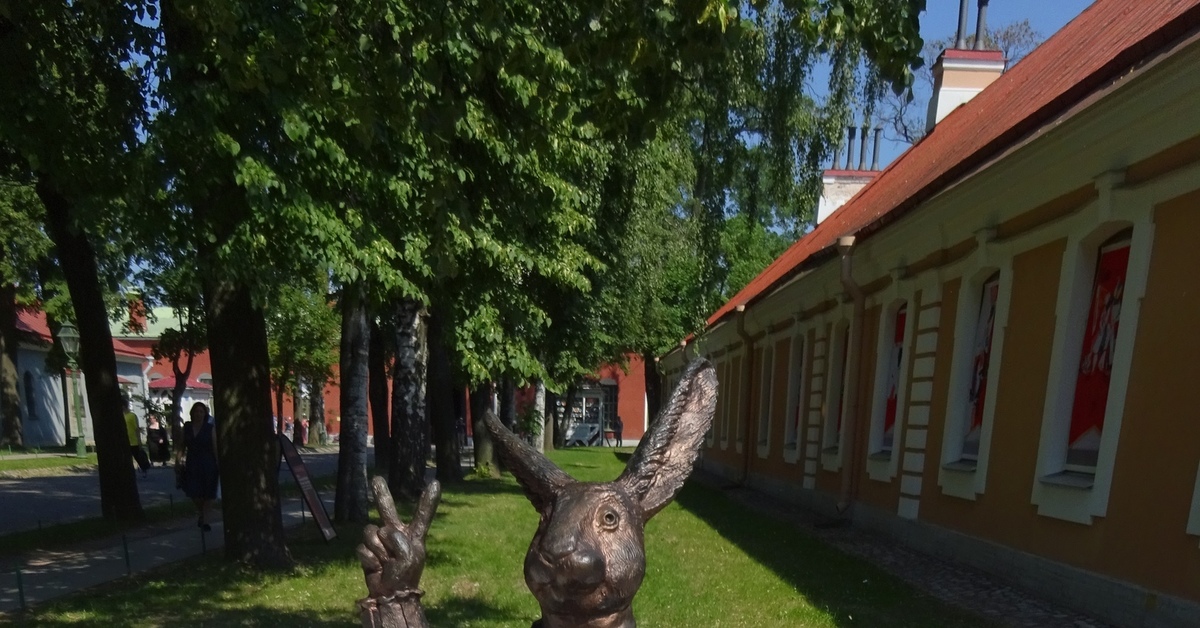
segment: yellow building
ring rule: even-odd
[[[977,566],[1122,626],[1200,626],[1200,192],[1200,0],[1098,1],[1003,76],[998,52],[950,50],[938,61],[938,98],[961,98],[962,90],[983,90],[956,108],[931,106],[936,122],[928,136],[896,160],[715,313],[697,339],[661,359],[670,386],[690,354],[707,355],[719,369],[718,411],[701,464],[718,474],[886,533],[925,551]]]

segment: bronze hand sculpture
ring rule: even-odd
[[[525,559],[525,580],[541,607],[542,617],[533,628],[632,628],[636,625],[631,604],[645,574],[644,524],[670,502],[690,474],[714,414],[717,390],[716,372],[708,361],[700,358],[689,364],[673,394],[617,480],[605,483],[577,482],[505,427],[489,412],[484,418],[502,461],[516,478],[542,517]],[[441,493],[436,481],[425,490],[412,524],[406,527],[400,522],[385,482],[376,477],[373,488],[385,527],[367,526],[358,552],[371,596],[359,602],[364,628],[415,628],[428,626],[421,606],[418,585],[425,558],[424,538]]]
[[[435,480],[423,492],[412,522],[406,526],[399,517],[385,480],[375,476],[373,483],[375,499],[384,527],[368,525],[364,528],[364,541],[356,549],[363,569],[369,596],[359,601],[360,619],[364,628],[427,628],[428,624],[420,600],[423,593],[418,587],[426,559],[425,537],[441,496],[440,484]]]

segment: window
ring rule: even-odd
[[[806,405],[804,400],[805,396],[806,356],[806,345],[804,333],[797,333],[792,339],[792,344],[790,354],[789,385],[789,398],[785,420],[785,453],[789,451],[793,453],[797,450],[799,429]]]
[[[749,355],[735,357],[729,362],[731,390],[730,404],[727,410],[730,416],[729,422],[735,444],[735,449],[740,452],[742,447],[744,438],[742,424],[744,418],[741,413],[742,394],[741,387],[743,360],[750,360]]]
[[[1130,247],[1130,232],[1124,231],[1100,246],[1088,307],[1081,352],[1076,368],[1076,379],[1069,426],[1066,470],[1092,472],[1096,466],[1109,393],[1115,347],[1128,267]]]
[[[760,384],[760,395],[758,407],[758,427],[757,441],[760,456],[765,455],[769,442],[769,437],[771,406],[772,381],[774,377],[774,348],[769,338],[762,352],[761,367],[759,372]]]
[[[968,396],[963,417],[964,425],[962,453],[962,460],[978,460],[983,425],[985,404],[988,392],[987,383],[991,362],[997,303],[999,292],[999,273],[995,272],[982,286],[979,309],[976,315],[969,367]]]
[[[1133,221],[1110,221],[1070,235],[1063,254],[1061,285],[1055,311],[1055,329],[1032,500],[1041,515],[1088,525],[1107,514],[1132,366],[1141,299],[1146,289],[1154,230],[1148,207],[1131,212]]]
[[[24,395],[26,410],[26,415],[28,420],[33,421],[40,420],[36,409],[35,388],[33,375],[30,371],[26,371],[24,375]]]
[[[720,446],[723,448],[727,446],[728,434],[728,421],[727,408],[731,392],[728,374],[728,361],[717,364],[717,375],[719,384],[718,391],[717,406],[714,417],[714,423],[717,427],[717,436],[720,440]]]
[[[899,394],[904,342],[907,318],[907,304],[902,304],[889,321],[890,333],[884,335],[887,343],[880,357],[886,359],[884,376],[882,380],[885,392],[882,420],[882,430],[879,443],[881,451],[890,453],[893,448],[895,427],[898,410]]]
[[[835,333],[836,343],[834,349],[835,360],[829,371],[833,376],[832,386],[827,397],[825,423],[823,431],[822,447],[824,452],[834,454],[838,453],[841,441],[842,421],[842,411],[845,392],[846,372],[848,368],[848,352],[849,326],[845,323],[841,323]]]

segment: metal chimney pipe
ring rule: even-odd
[[[879,171],[879,153],[882,127],[877,125],[874,131],[873,156],[872,161],[871,170],[875,171]]]
[[[856,127],[852,125],[848,127],[848,148],[845,167],[844,170],[853,170],[853,158],[856,135]]]
[[[986,40],[987,34],[986,15],[989,0],[979,0],[978,5],[979,10],[977,19],[977,23],[974,46],[974,50],[982,50],[986,49]]]
[[[868,146],[868,137],[870,129],[869,125],[865,124],[862,127],[861,146],[859,160],[857,169],[861,171],[865,169],[867,160]]]
[[[969,0],[961,0],[957,34],[954,49],[966,49],[966,37],[968,18],[968,12]]]

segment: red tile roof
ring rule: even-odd
[[[42,340],[46,342],[52,342],[52,336],[48,326],[45,314],[42,312],[27,308],[18,308],[16,326],[18,331],[36,335]]]
[[[856,234],[865,237],[908,211],[1116,77],[1122,72],[1200,25],[1200,0],[1156,0],[1152,2],[1131,2],[1127,0],[1098,0],[1091,6],[978,95],[946,116],[925,138],[904,153],[842,207],[798,241],[709,318],[708,326],[716,323],[740,305],[749,304],[766,295],[797,273],[833,256],[838,236]]]
[[[53,336],[48,324],[47,318],[44,312],[30,308],[18,308],[16,328],[20,331],[38,336],[44,342],[53,344]],[[115,355],[126,357],[147,358],[150,354],[145,351],[134,348],[120,340],[114,339],[113,344]]]
[[[177,381],[175,377],[171,376],[161,378],[150,381],[149,388],[152,390],[168,390],[173,389]],[[202,390],[211,390],[213,386],[200,382],[195,379],[189,378],[186,382],[187,389]]]

